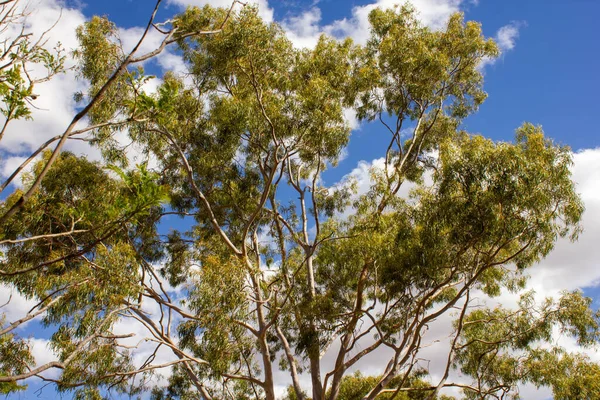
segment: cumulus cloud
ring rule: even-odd
[[[26,157],[13,156],[9,157],[0,160],[0,177],[6,178],[10,176],[26,159]],[[14,180],[17,185],[20,181],[19,177]]]
[[[366,5],[356,6],[352,9],[350,17],[344,18],[323,26],[321,24],[321,10],[316,6],[309,9],[300,14],[283,19],[281,23],[292,42],[298,47],[313,47],[321,33],[327,33],[337,37],[350,37],[359,43],[365,43],[369,35],[368,13],[376,8],[390,9],[403,2],[396,0],[377,0]],[[453,13],[459,11],[461,5],[473,2],[464,0],[408,0],[417,11],[422,22],[426,25],[436,29],[442,28],[449,16]],[[232,0],[170,0],[169,3],[182,7],[193,6],[201,7],[207,4],[217,7],[231,7]],[[269,5],[268,0],[251,0],[246,3],[258,6],[259,14],[266,22],[272,22],[274,18],[273,10]]]
[[[281,24],[285,31],[288,37],[297,48],[313,48],[317,43],[319,37],[325,30],[320,26],[321,18],[321,11],[318,7],[314,7],[299,15],[290,17],[282,21]]]
[[[360,122],[357,117],[357,113],[355,109],[351,108],[344,108],[343,112],[343,116],[345,121],[350,129],[352,130],[356,130],[360,128]]]
[[[151,60],[155,62],[165,71],[170,71],[180,75],[186,74],[187,70],[182,56],[173,53],[168,46],[163,51],[154,58],[146,60],[141,64],[149,63]],[[119,28],[119,37],[125,53],[129,53],[138,43],[144,32],[145,28],[139,27],[132,27],[130,28]],[[155,29],[151,29],[136,52],[138,56],[146,54],[158,48],[166,36]]]
[[[0,287],[0,316],[4,315],[6,322],[13,322],[21,318],[38,303],[32,299],[28,299],[20,294],[18,292],[7,286],[2,284]]]
[[[52,349],[50,345],[50,341],[46,339],[32,338],[28,340],[31,349],[31,353],[34,357],[36,365],[42,365],[59,360],[58,359],[58,355]],[[51,368],[39,374],[42,376],[49,379],[57,379],[60,375],[60,370],[56,368]],[[25,381],[26,382],[36,380],[39,378],[33,377]]]
[[[34,92],[38,97],[33,103],[31,120],[17,120],[10,123],[0,145],[0,177],[5,178],[12,174],[33,151],[50,138],[62,134],[77,111],[78,106],[73,99],[73,93],[87,90],[84,81],[77,79],[75,71],[71,68],[75,63],[70,52],[79,45],[75,34],[76,28],[85,22],[86,18],[80,10],[66,7],[61,0],[38,0],[28,10],[29,14],[25,23],[25,33],[31,33],[31,41],[36,42],[42,33],[53,27],[45,36],[45,48],[52,49],[60,44],[65,51],[67,71],[35,86]],[[5,285],[0,285],[0,314],[6,318],[6,322],[12,322],[24,317],[38,302],[27,298]],[[47,340],[35,337],[28,339],[38,366],[56,359],[56,355],[49,350]],[[82,141],[69,141],[64,148],[93,160],[100,158],[99,151]],[[125,50],[129,51],[137,42],[143,31],[141,28],[120,29],[120,37]],[[156,48],[162,39],[162,35],[152,32],[139,50],[140,54]],[[0,33],[0,40],[14,37],[19,34],[20,26],[12,25],[6,30]],[[44,76],[45,71],[44,67],[33,65],[30,73],[35,77]],[[175,67],[174,55],[168,56],[160,60],[170,67]],[[154,91],[161,80],[156,79],[147,82],[148,91]],[[140,150],[134,148],[130,158],[139,162]],[[17,332],[22,334],[33,320],[19,326]],[[58,371],[45,371],[44,376],[56,378]],[[118,137],[122,143],[127,143],[126,131]],[[13,182],[17,187],[21,183],[18,177]],[[30,334],[38,335],[38,330],[34,329]],[[31,162],[25,171],[33,167]]]
[[[516,41],[519,35],[519,24],[513,22],[513,23],[504,26],[499,29],[496,35],[496,40],[501,50],[505,51],[513,49],[515,47]]]
[[[129,28],[118,28],[118,35],[125,53],[129,53],[137,45],[145,30],[143,27],[133,27]],[[166,36],[155,29],[150,29],[143,42],[141,43],[136,52],[137,55],[142,55],[154,50],[159,47],[165,37]]]
[[[498,29],[494,38],[500,52],[500,59],[509,51],[513,50],[516,46],[516,42],[519,36],[520,28],[526,25],[524,22],[514,22],[514,21]],[[481,62],[478,69],[483,70],[487,66],[495,64],[498,59],[486,57]]]

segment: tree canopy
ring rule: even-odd
[[[38,304],[16,321],[2,320],[0,327],[0,393],[22,390],[25,380],[37,377],[80,399],[102,399],[114,392],[154,399],[275,399],[281,386],[288,385],[287,399],[450,399],[444,389],[458,388],[463,399],[517,398],[521,384],[551,387],[556,400],[600,398],[600,367],[583,354],[566,351],[552,340],[556,331],[573,337],[582,348],[596,346],[600,338],[599,315],[580,291],[570,292],[539,302],[526,288],[526,270],[549,254],[559,237],[577,238],[583,206],[571,179],[572,151],[545,137],[541,127],[526,123],[518,128],[513,142],[499,142],[462,130],[462,122],[486,100],[480,63],[499,54],[495,42],[483,36],[480,25],[455,13],[441,31],[422,26],[410,5],[370,12],[371,36],[365,46],[323,35],[314,48],[295,48],[277,23],[264,23],[254,7],[235,5],[230,9],[192,7],[161,25],[152,16],[140,43],[152,29],[164,36],[159,48],[145,54],[123,51],[116,26],[105,17],[94,17],[78,29],[77,71],[89,88],[75,96],[82,106],[67,129],[30,156],[3,185],[0,206],[0,282]],[[49,79],[63,70],[63,50],[52,53],[25,35],[3,57],[11,62],[0,70],[0,92],[5,123],[27,117],[33,79],[23,77],[29,63],[45,63]],[[370,188],[363,194],[351,178],[328,186],[322,175],[336,166],[351,137],[345,111],[354,110],[358,118],[378,124],[390,140],[380,151],[383,166],[370,169]],[[156,90],[150,92],[142,63],[157,56],[168,45],[183,58],[187,72],[165,71]],[[453,321],[442,365],[431,366],[420,359],[430,325],[444,319]],[[37,365],[30,343],[18,328],[36,317],[49,333],[55,361]],[[103,152],[98,163],[63,150],[64,142],[83,137]],[[493,298],[506,291],[521,294],[517,307],[487,306],[476,298]],[[21,23],[15,1],[0,2],[5,26]],[[131,166],[124,134],[151,162]],[[359,372],[365,360],[377,354],[379,373],[371,375]],[[23,169],[22,186],[10,185]]]

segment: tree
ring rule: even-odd
[[[147,380],[158,369],[171,367],[167,384],[152,387],[153,399],[224,398],[275,398],[276,370],[286,370],[290,377],[289,399],[443,398],[442,388],[461,387],[464,398],[503,398],[517,394],[520,383],[551,386],[557,399],[596,398],[600,393],[598,364],[551,344],[553,328],[573,336],[581,346],[594,346],[599,339],[598,315],[579,291],[537,304],[532,293],[523,293],[518,309],[486,308],[472,301],[477,293],[493,297],[506,290],[518,293],[525,287],[524,271],[549,253],[558,237],[576,238],[583,207],[570,178],[571,151],[544,137],[541,128],[527,123],[518,129],[514,143],[496,142],[460,130],[461,122],[485,100],[480,62],[499,53],[492,40],[484,38],[479,25],[454,14],[441,32],[421,26],[410,6],[371,11],[371,37],[366,46],[322,36],[314,49],[295,49],[277,24],[264,24],[254,8],[219,9],[191,8],[172,19],[163,46],[173,42],[185,60],[188,75],[165,74],[156,93],[146,93],[142,86],[150,77],[130,66],[137,58],[123,55],[112,23],[96,16],[78,31],[80,75],[91,83],[87,112],[93,139],[116,174],[68,153],[47,154],[26,180],[26,187],[39,186],[27,197],[17,191],[3,202],[1,280],[40,302],[36,310],[55,331],[52,342],[60,360],[44,367],[64,369],[56,382],[60,390],[76,390],[79,398],[101,398],[103,389],[137,393],[150,389]],[[355,109],[360,120],[378,121],[389,136],[382,169],[372,168],[369,192],[357,194],[352,180],[328,188],[321,179],[326,168],[334,168],[349,139],[350,130],[343,116],[345,107]],[[419,360],[428,326],[447,314],[455,318],[441,380],[434,381]],[[155,348],[141,363],[114,328],[119,319],[142,324]],[[128,172],[126,152],[113,136],[124,127],[137,145],[157,162],[156,172],[143,166]],[[376,351],[387,356],[377,377],[352,373],[362,359]],[[41,371],[29,364],[16,371],[4,365],[0,382],[14,384]],[[187,230],[164,233],[166,216],[176,214],[191,225]],[[0,344],[27,353],[27,345],[7,330]],[[155,362],[161,347],[172,353],[169,362]],[[333,357],[333,369],[324,370],[323,356]],[[176,298],[169,286],[183,289],[183,299]],[[462,372],[462,381],[450,380],[454,370]],[[302,373],[310,377],[310,386],[302,385]]]

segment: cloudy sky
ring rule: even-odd
[[[600,304],[600,264],[600,175],[600,129],[597,124],[600,87],[600,50],[597,40],[600,34],[596,19],[600,12],[600,2],[593,0],[412,0],[424,23],[434,28],[441,27],[452,12],[463,11],[468,19],[480,21],[485,34],[496,39],[502,51],[501,57],[482,66],[485,76],[485,88],[490,96],[478,113],[464,121],[463,129],[499,140],[512,140],[515,129],[525,121],[542,125],[547,135],[562,144],[569,145],[575,151],[573,175],[585,204],[584,231],[577,243],[559,242],[554,252],[544,261],[530,270],[530,285],[540,297],[558,294],[560,290],[582,288]],[[367,15],[374,7],[391,7],[396,1],[390,0],[368,1],[364,0],[257,0],[263,19],[279,22],[297,47],[312,46],[320,33],[324,32],[341,38],[349,36],[358,42],[364,42],[368,36]],[[30,0],[29,30],[41,32],[59,21],[50,34],[49,47],[60,41],[67,50],[76,47],[74,29],[93,15],[107,15],[120,29],[124,45],[131,48],[139,36],[154,5],[154,0],[80,0],[63,2],[59,0]],[[37,99],[32,122],[15,122],[0,143],[0,176],[7,177],[30,151],[48,138],[61,133],[76,112],[72,94],[85,88],[71,73],[66,73],[36,88]],[[367,188],[369,166],[378,164],[385,135],[376,124],[357,124],[350,112],[347,117],[354,127],[346,158],[340,162],[339,168],[326,172],[326,184],[334,184],[351,173]],[[188,5],[210,4],[228,6],[231,0],[165,0],[159,16],[164,19]],[[168,50],[150,67],[159,70],[182,69],[181,60]],[[16,296],[7,311],[9,319],[17,316],[27,303]],[[97,158],[98,154],[79,142],[72,142],[68,149]],[[529,388],[525,391],[528,399],[547,399],[550,393]],[[35,341],[41,361],[48,354],[43,337]],[[29,391],[10,397],[28,399],[39,386],[34,383]],[[50,388],[34,396],[51,399],[56,396]],[[156,45],[158,37],[152,36],[145,46],[149,49]],[[378,372],[376,362],[363,366],[367,371]],[[6,291],[0,291],[0,304],[10,294]],[[501,299],[509,304],[515,300],[506,295]],[[560,338],[565,346],[571,345],[566,338]]]

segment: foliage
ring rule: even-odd
[[[461,122],[486,100],[480,66],[484,59],[499,55],[495,43],[483,36],[479,25],[455,14],[439,32],[420,25],[411,6],[370,12],[371,38],[365,46],[323,35],[313,49],[295,49],[278,24],[266,24],[250,5],[230,10],[209,7],[188,9],[167,23],[163,44],[176,44],[188,74],[166,73],[154,93],[143,90],[150,77],[128,63],[136,59],[121,50],[114,23],[96,16],[78,30],[79,75],[90,83],[90,91],[77,97],[89,100],[90,140],[104,152],[104,166],[64,152],[54,161],[48,152],[23,182],[26,187],[40,186],[26,201],[18,189],[0,204],[2,215],[15,214],[1,222],[1,282],[39,303],[26,318],[39,316],[54,333],[50,342],[58,361],[40,367],[64,369],[56,382],[60,391],[76,390],[77,398],[101,398],[104,389],[136,395],[148,391],[154,399],[228,398],[273,400],[282,371],[290,374],[289,399],[450,399],[440,392],[447,387],[462,388],[464,398],[518,397],[518,386],[525,383],[552,387],[556,399],[598,398],[598,364],[553,344],[553,332],[560,331],[585,348],[599,343],[598,316],[578,291],[536,303],[532,293],[523,293],[517,309],[487,308],[474,301],[475,296],[495,297],[506,291],[523,292],[527,269],[547,256],[559,237],[577,238],[583,206],[571,180],[572,153],[544,136],[541,126],[521,125],[513,142],[497,142],[461,130]],[[365,194],[350,180],[327,187],[322,178],[326,168],[335,168],[350,139],[350,128],[343,115],[352,108],[361,120],[378,121],[390,142],[382,151],[383,167],[371,169],[371,186]],[[455,319],[440,380],[435,381],[420,360],[429,326],[448,314]],[[115,137],[125,128],[130,139],[156,166],[127,168],[127,150]],[[118,323],[135,323],[154,347],[127,344],[128,334],[118,333]],[[380,375],[353,373],[367,356],[382,355]],[[27,353],[27,345],[7,327],[0,344]],[[1,366],[0,382],[16,382],[33,375]],[[171,216],[180,215],[184,229],[173,229]],[[159,381],[154,371],[167,368],[168,378]],[[461,371],[464,382],[450,380],[452,371]],[[325,371],[324,355],[334,361],[331,371]],[[158,362],[162,350],[169,352],[168,362]],[[301,385],[303,373],[311,385]]]
[[[17,375],[25,372],[28,366],[33,364],[34,360],[25,341],[12,334],[9,334],[0,336],[0,374],[5,375]],[[20,385],[16,382],[0,382],[0,394],[6,394],[19,391],[27,388],[23,385]],[[6,321],[2,318],[0,325],[4,326]]]
[[[40,301],[25,318],[42,314],[42,324],[55,328],[50,344],[58,357],[57,364],[63,371],[59,388],[65,391],[83,384],[94,389],[96,385],[123,384],[110,379],[97,380],[102,377],[130,369],[128,352],[114,346],[117,338],[111,329],[124,305],[141,295],[137,281],[143,278],[136,244],[132,239],[132,233],[140,230],[135,226],[151,216],[159,202],[165,199],[166,191],[155,183],[156,177],[142,167],[137,171],[122,173],[120,181],[112,178],[98,165],[64,151],[44,180],[39,191],[14,218],[2,226],[2,241],[4,256],[0,264],[3,283],[27,298]],[[20,375],[33,361],[29,347],[25,341],[12,341],[12,331],[19,325],[5,326],[1,331],[9,336],[2,336],[7,361],[15,357],[7,355],[17,352],[22,353],[16,370],[10,374]],[[34,168],[32,176],[25,177],[25,185],[45,163],[42,159]],[[7,198],[3,207],[10,207],[14,198],[20,195],[18,191]]]

